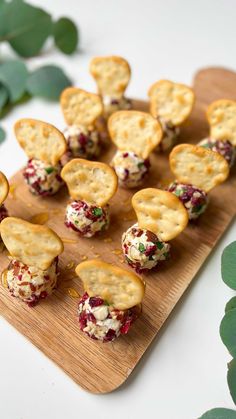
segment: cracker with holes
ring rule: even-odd
[[[150,87],[148,94],[150,98],[150,111],[153,116],[158,119],[162,126],[163,132],[163,137],[158,149],[160,151],[166,151],[173,147],[177,140],[180,133],[180,129],[179,127],[189,116],[191,114],[194,103],[195,97],[193,90],[188,86],[167,80],[159,80]]]
[[[229,174],[229,166],[226,160],[220,154],[200,146],[188,144],[180,144],[174,148],[170,154],[170,168],[174,175],[176,180],[169,186],[168,190],[177,196],[184,205],[188,212],[189,220],[195,220],[206,210],[209,200],[208,193],[211,189],[225,181]]]
[[[107,164],[99,162],[92,162],[82,159],[73,159],[64,166],[61,175],[68,187],[69,193],[73,201],[69,203],[66,209],[66,216],[65,223],[67,227],[75,231],[81,236],[90,238],[100,231],[105,231],[109,226],[109,201],[113,196],[117,189],[117,177],[113,169]]]
[[[68,87],[62,92],[60,100],[61,107],[67,126],[64,133],[67,143],[67,161],[73,158],[80,157],[78,158],[92,159],[96,157],[100,154],[101,142],[100,134],[96,126],[96,121],[100,118],[103,113],[103,106],[101,98],[97,95],[75,87]]]
[[[111,163],[117,174],[121,186],[128,188],[134,188],[142,185],[148,173],[150,166],[149,156],[153,149],[155,149],[160,142],[162,137],[162,131],[160,123],[149,114],[144,112],[136,111],[118,111],[109,118],[108,127],[111,139],[116,146],[118,150]]]
[[[7,216],[8,218],[8,211],[4,204],[4,202],[8,195],[9,191],[9,184],[7,179],[5,175],[1,172],[0,173],[0,224]],[[1,234],[0,236],[0,243],[1,241]]]
[[[125,91],[130,80],[131,72],[130,67],[128,63],[124,58],[115,56],[109,56],[105,57],[97,57],[93,58],[90,64],[90,71],[95,80],[97,86],[98,92],[102,98],[104,106],[104,115],[106,119],[113,113],[119,110],[126,110],[131,109],[131,101],[124,96]]]
[[[90,260],[80,263],[76,268],[76,273],[82,281],[85,292],[79,302],[78,309],[78,313],[80,329],[90,337],[103,342],[110,342],[116,339],[120,335],[127,334],[131,325],[137,318],[141,311],[141,305],[144,295],[145,289],[145,285],[141,278],[135,274],[119,267],[106,263],[101,260]]]
[[[64,136],[57,128],[50,124],[38,120],[30,119],[21,119],[16,122],[14,129],[16,137],[20,145],[24,150],[29,160],[23,172],[23,175],[28,185],[31,193],[42,197],[54,195],[59,190],[63,184],[62,180],[60,176],[61,166],[60,160],[66,150],[66,142]]]
[[[137,223],[130,227],[122,236],[122,247],[126,262],[138,272],[149,270],[157,266],[160,262],[169,258],[170,252],[170,245],[168,242],[180,234],[186,228],[188,221],[188,215],[184,205],[180,202],[178,198],[169,192],[154,188],[149,188],[141,190],[134,194],[131,202],[137,217]]]
[[[8,267],[2,274],[6,282],[11,295],[20,299],[31,306],[36,304],[41,299],[43,299],[50,295],[56,286],[58,273],[58,257],[63,251],[63,243],[56,233],[48,227],[34,224],[18,218],[8,217],[3,220],[0,225],[0,230],[3,242],[10,254],[11,261]]]

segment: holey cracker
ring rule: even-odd
[[[162,131],[161,126],[158,121],[153,118],[150,114],[138,111],[118,111],[111,116],[108,121],[108,127],[111,138],[113,142],[117,147],[119,151],[124,151],[136,153],[140,158],[146,159],[154,148],[160,143],[162,136]]]
[[[153,84],[150,88],[148,94],[150,98],[150,110],[151,114],[155,117],[159,117],[165,121],[170,123],[176,126],[180,125],[187,119],[191,112],[194,104],[195,96],[193,90],[189,87],[185,85],[177,83],[167,80],[160,80]]]
[[[32,224],[30,222],[14,217],[7,217],[0,223],[0,231],[2,239],[12,258],[16,259],[25,264],[36,268],[42,270],[48,269],[56,257],[63,252],[63,243],[56,233],[48,227],[40,225]]]
[[[7,179],[3,173],[1,171],[0,173],[0,206],[2,205],[6,198],[8,194],[9,190],[9,184]],[[0,218],[1,220],[1,215]]]
[[[208,193],[213,188],[226,180],[229,174],[229,166],[224,158],[220,154],[202,147],[189,144],[180,144],[171,151],[169,158],[171,171],[173,172],[177,181],[182,184],[190,184]]]
[[[65,139],[63,135],[57,128],[52,125],[48,123],[37,120],[31,119],[19,119],[15,124],[14,128],[16,137],[21,147],[23,148],[29,159],[38,159],[50,165],[56,165],[66,150],[66,143]]]
[[[97,95],[78,88],[72,87],[68,87],[62,92],[60,100],[61,106],[64,116],[66,122],[70,127],[71,125],[75,126],[87,128],[94,125],[97,118],[102,115],[103,111],[103,106],[101,98]]]
[[[109,56],[105,57],[97,57],[93,58],[90,64],[90,71],[95,80],[97,84],[99,94],[104,97],[108,97],[118,99],[122,97],[130,79],[131,73],[130,67],[128,63],[124,58],[115,56]]]
[[[84,289],[90,297],[99,297],[106,301],[110,305],[119,310],[126,310],[135,306],[141,303],[143,299],[145,290],[145,285],[141,278],[131,272],[108,263],[97,260],[91,260],[80,263],[76,268],[76,274],[79,276],[83,283]]]
[[[236,101],[230,100],[222,99],[213,102],[208,106],[206,114],[210,127],[210,137],[216,140],[229,140],[236,147]]]

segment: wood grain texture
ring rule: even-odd
[[[111,204],[111,226],[108,232],[94,239],[79,239],[74,232],[70,232],[63,224],[65,206],[68,199],[66,189],[62,190],[56,197],[43,199],[32,197],[22,179],[22,175],[19,171],[11,180],[11,184],[15,185],[15,192],[8,197],[6,204],[11,215],[22,217],[28,220],[35,214],[47,212],[49,216],[48,224],[65,240],[65,251],[59,260],[61,273],[58,288],[53,295],[34,308],[30,308],[9,295],[8,290],[0,285],[0,312],[6,319],[52,360],[57,364],[76,382],[85,389],[94,393],[104,393],[112,391],[121,385],[132,371],[158,332],[172,310],[235,215],[236,199],[236,173],[234,169],[229,180],[212,192],[209,208],[196,224],[190,224],[184,233],[172,242],[172,259],[158,269],[144,276],[147,283],[142,316],[135,322],[128,335],[120,338],[113,343],[103,344],[90,339],[80,332],[76,317],[78,299],[69,296],[67,291],[70,287],[82,293],[81,283],[74,273],[74,269],[68,269],[67,265],[72,261],[77,265],[86,254],[90,258],[101,257],[105,260],[129,269],[122,261],[122,254],[118,254],[121,247],[120,242],[122,232],[136,221],[130,205],[131,192],[119,189]],[[236,73],[217,68],[202,70],[197,74],[194,83],[197,99],[191,119],[182,127],[180,142],[197,142],[208,134],[208,129],[204,113],[207,104],[220,97],[236,99]],[[152,167],[149,180],[145,186],[156,186],[167,182],[172,179],[168,167],[167,156],[153,153],[151,157]],[[115,149],[112,146],[104,152],[103,161],[110,161]],[[4,269],[8,263],[6,250],[0,256],[0,269]],[[147,110],[147,103],[135,100],[135,109]]]

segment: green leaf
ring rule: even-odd
[[[103,213],[102,208],[94,208],[92,211],[95,216],[102,216]]]
[[[225,309],[225,313],[233,309],[236,309],[236,297],[232,297],[228,302],[226,305]]]
[[[230,409],[220,408],[217,408],[210,410],[203,414],[199,419],[236,419],[236,411]]]
[[[9,96],[8,91],[5,86],[1,85],[0,86],[0,111],[3,108],[7,101]]]
[[[236,241],[234,241],[224,249],[221,260],[221,272],[223,281],[231,288],[235,290],[236,290]]]
[[[53,33],[56,46],[64,53],[69,55],[70,54],[71,54],[76,50],[78,42],[79,37],[77,28],[75,24],[69,19],[65,17],[61,17],[58,21],[54,23],[53,29]]]
[[[51,16],[43,10],[26,3],[20,0],[14,0],[4,6],[0,15],[0,34],[1,36],[0,41],[8,41],[14,50],[21,56],[28,57],[38,54],[48,37],[52,32],[52,23]]]
[[[15,102],[20,99],[24,92],[25,92],[26,84],[28,76],[28,71],[25,65],[22,61],[16,60],[8,61],[0,65],[0,81],[7,89],[9,93],[10,101]]]
[[[223,342],[232,356],[236,358],[236,309],[232,309],[225,314],[221,322],[220,327],[220,335]]]
[[[62,91],[67,87],[71,85],[71,82],[60,68],[52,65],[50,65],[41,67],[33,72],[28,79],[27,84],[27,90],[30,94],[34,96],[38,96],[54,100],[58,100]]]
[[[228,365],[227,381],[231,396],[235,404],[236,404],[236,359],[233,359]]]
[[[6,136],[6,134],[3,128],[1,126],[0,129],[0,144],[5,140]]]
[[[145,247],[143,243],[139,243],[138,251],[139,250],[142,254],[145,250]]]

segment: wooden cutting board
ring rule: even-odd
[[[122,233],[136,221],[130,204],[131,192],[119,189],[111,204],[111,226],[108,232],[95,239],[79,239],[74,232],[70,232],[63,224],[64,211],[68,196],[65,189],[53,198],[42,199],[30,195],[19,171],[11,180],[12,191],[6,203],[10,214],[30,220],[33,215],[42,214],[40,218],[49,216],[48,223],[63,239],[66,249],[60,260],[60,276],[58,288],[51,297],[42,302],[34,308],[30,308],[11,296],[2,283],[0,287],[0,312],[8,321],[68,374],[76,382],[85,389],[94,393],[104,393],[113,391],[126,380],[158,332],[172,310],[235,215],[236,199],[236,170],[234,170],[226,183],[213,191],[210,195],[210,204],[207,211],[196,224],[189,224],[185,232],[172,242],[172,259],[158,269],[144,276],[146,283],[146,294],[144,299],[142,316],[135,322],[128,335],[119,338],[113,343],[104,344],[91,340],[80,331],[76,317],[78,298],[71,297],[75,292],[82,293],[81,283],[74,273],[73,266],[86,258],[102,257],[106,261],[130,269],[123,261],[120,242]],[[195,108],[190,120],[182,128],[180,142],[197,142],[208,134],[208,129],[205,117],[205,106],[217,98],[236,99],[236,73],[222,69],[212,68],[198,72],[194,81],[194,87],[197,99]],[[152,168],[149,179],[145,186],[166,185],[171,179],[167,156],[153,153],[151,157]],[[6,250],[0,256],[0,269],[4,269],[8,263]],[[115,150],[111,147],[104,152],[103,160],[109,162]],[[149,110],[146,102],[134,101],[135,107],[140,110]]]

